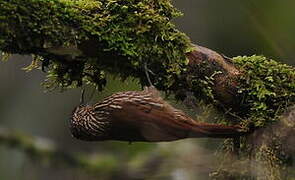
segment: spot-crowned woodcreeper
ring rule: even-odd
[[[170,141],[188,138],[210,137],[219,138],[224,138],[237,137],[246,133],[238,126],[229,126],[197,122],[181,111],[176,109],[166,102],[161,98],[158,91],[153,87],[149,87],[142,91],[134,91],[120,92],[104,99],[103,101],[93,105],[81,105],[76,107],[70,120],[70,129],[73,136],[79,139],[89,141],[116,140],[133,142],[131,141],[144,141],[151,142]]]

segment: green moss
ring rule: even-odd
[[[153,67],[155,74],[159,74],[160,78],[154,77],[153,81],[166,87],[172,86],[174,77],[181,72],[183,65],[187,63],[185,53],[190,47],[190,43],[187,37],[183,33],[179,32],[171,22],[172,19],[182,14],[171,5],[170,0],[103,0],[99,1],[93,0],[29,0],[25,1],[19,0],[4,0],[0,2],[0,50],[8,53],[31,54],[40,55],[43,59],[41,62],[43,66],[49,68],[47,85],[52,86],[70,87],[80,85],[84,82],[92,83],[100,88],[105,85],[105,79],[104,72],[108,71],[114,74],[118,74],[122,77],[134,76],[139,77],[144,81],[142,70],[144,62],[147,62],[149,67]],[[68,47],[73,49],[82,48],[83,44],[89,40],[94,40],[94,44],[97,49],[96,56],[91,58],[84,54],[74,52],[57,56],[48,51],[58,47]]]
[[[89,172],[95,174],[105,175],[109,175],[113,173],[119,169],[119,163],[114,156],[108,155],[99,155],[95,156],[92,156],[91,159],[88,157],[84,157],[82,156],[77,159],[81,159],[78,161],[79,165],[80,166],[84,166],[85,169]]]
[[[194,92],[195,97],[196,97],[201,100],[203,100],[212,104],[216,104],[217,103],[216,98],[213,91],[215,84],[215,78],[216,78],[218,74],[223,73],[219,70],[211,67],[213,66],[209,62],[203,61],[203,62],[194,66],[191,71],[190,80],[189,82],[193,92]]]
[[[277,121],[278,117],[291,105],[295,104],[295,71],[294,67],[289,66],[285,64],[280,63],[262,56],[253,56],[249,57],[243,56],[245,57],[237,57],[233,59],[234,63],[241,69],[243,74],[239,80],[240,84],[238,92],[240,95],[242,110],[241,114],[247,115],[242,118],[249,118],[249,120],[255,124],[255,126],[261,127],[273,122]]]
[[[11,54],[3,52],[0,51],[0,61],[5,61],[3,62],[8,61],[9,57],[10,59]]]
[[[214,77],[220,72],[208,67],[206,62],[198,65],[183,82],[179,78],[186,70],[187,60],[184,54],[190,50],[190,41],[183,33],[179,32],[171,22],[172,19],[177,17],[181,14],[171,5],[170,0],[51,0],[1,0],[0,5],[0,50],[7,53],[32,54],[36,55],[36,59],[28,69],[35,68],[38,61],[42,67],[47,69],[48,78],[44,86],[51,87],[62,87],[66,88],[79,86],[85,83],[92,83],[101,89],[106,83],[106,72],[125,78],[129,76],[140,78],[141,85],[147,83],[143,68],[145,63],[153,70],[152,81],[159,89],[165,90],[182,88],[192,90],[195,96],[206,101],[216,103],[216,98],[214,92]],[[249,57],[237,57],[232,61],[242,70],[242,74],[237,80],[239,84],[238,90],[241,108],[237,115],[243,120],[242,125],[253,124],[257,127],[267,127],[277,121],[279,116],[288,107],[294,104],[295,98],[295,73],[294,68],[274,61],[261,56],[253,56]],[[281,169],[287,166],[288,158],[280,154],[283,150],[277,150],[284,136],[279,136],[273,139],[262,136],[264,144],[256,144],[246,138],[242,138],[240,142],[242,159],[246,161],[250,158],[273,170],[268,177],[277,176],[282,176]],[[88,56],[83,45],[89,42],[96,48],[95,56]],[[240,179],[252,179],[246,173],[228,172],[227,177],[240,177]],[[234,146],[232,142],[225,144],[225,152],[230,153]],[[111,159],[107,169],[112,169],[117,165]],[[229,164],[244,165],[240,163],[234,163],[231,158]],[[251,173],[246,167],[244,172]],[[89,165],[90,169],[98,165]],[[274,137],[273,133],[266,137]],[[84,164],[83,160],[77,162]],[[191,80],[189,85],[185,84]],[[230,165],[229,169],[234,169]]]
[[[289,108],[294,106],[295,102],[295,68],[261,56],[253,56],[247,57],[234,57],[233,62],[242,70],[242,76],[239,77],[239,84],[238,91],[241,102],[241,111],[239,113],[242,126],[247,126],[254,123],[256,131],[248,136],[243,137],[237,142],[230,140],[225,140],[221,156],[221,164],[219,169],[211,174],[213,179],[243,179],[247,180],[258,179],[271,179],[275,180],[282,179],[288,179],[290,172],[294,171],[293,163],[294,165],[294,155],[290,149],[290,145],[287,140],[294,137],[294,126],[289,125],[288,121],[294,122],[292,119],[287,120],[288,116],[282,117],[283,112],[287,112]],[[237,167],[244,167],[240,170],[236,171]],[[233,149],[238,145],[240,149]]]

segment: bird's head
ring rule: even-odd
[[[94,108],[92,106],[88,105],[80,105],[74,109],[69,123],[71,133],[75,138],[88,141],[100,140],[104,140],[106,133],[108,122],[104,119],[100,117],[98,112],[96,112]]]

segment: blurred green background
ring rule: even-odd
[[[79,141],[71,137],[67,124],[73,109],[79,104],[80,89],[61,92],[54,91],[45,93],[41,84],[46,74],[36,70],[28,73],[20,69],[30,64],[30,57],[14,55],[8,62],[0,62],[0,126],[27,133],[36,136],[44,137],[52,140],[64,151],[76,153],[86,153],[96,159],[107,159],[106,167],[95,177],[79,170],[61,166],[57,167],[45,162],[33,161],[21,151],[0,144],[0,180],[37,179],[64,179],[115,179],[127,177],[135,179],[173,179],[177,180],[208,179],[208,173],[218,165],[215,153],[220,144],[220,140],[208,139],[183,140],[169,143],[136,143],[132,144],[115,142],[98,142],[92,143]],[[193,42],[217,51],[230,57],[240,55],[261,54],[295,66],[295,34],[295,0],[262,0],[258,1],[252,0],[237,1],[233,0],[222,1],[212,0],[174,0],[175,6],[183,12],[184,16],[175,20],[179,29],[187,34]],[[101,93],[95,93],[92,103],[112,93],[119,91],[141,89],[135,81],[120,82],[116,79],[111,79],[105,90]],[[109,169],[122,165],[127,171],[113,172]],[[92,90],[88,87],[86,95],[90,98]]]

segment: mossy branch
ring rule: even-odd
[[[145,177],[153,173],[153,171],[157,171],[163,160],[168,155],[164,156],[162,153],[151,155],[151,158],[143,159],[135,166],[129,166],[129,162],[125,162],[119,159],[116,159],[112,154],[99,153],[90,155],[85,153],[74,153],[65,151],[60,148],[57,144],[50,140],[46,138],[37,137],[26,134],[21,132],[15,131],[2,127],[0,127],[0,146],[7,146],[24,152],[29,158],[42,164],[50,165],[53,167],[65,167],[84,172],[87,177],[97,177],[105,179],[133,179],[140,176]],[[131,162],[139,160],[136,156],[135,158],[131,159]],[[147,172],[147,166],[149,170]]]
[[[138,78],[143,86],[148,84],[144,71],[144,63],[152,72],[151,79],[155,87],[161,90],[174,93],[177,99],[185,100],[187,92],[191,92],[197,99],[212,104],[226,116],[230,116],[223,123],[238,123],[248,127],[250,123],[257,127],[266,127],[279,121],[280,115],[289,107],[295,104],[295,68],[261,56],[227,58],[209,49],[196,45],[192,45],[188,37],[176,29],[171,20],[181,15],[171,4],[170,0],[116,0],[112,1],[100,0],[1,0],[0,5],[0,50],[7,53],[33,54],[37,57],[31,67],[35,67],[40,63],[41,68],[49,74],[45,86],[66,88],[80,86],[84,83],[92,83],[101,90],[106,84],[106,74],[113,74],[122,78],[131,77]],[[245,139],[241,141],[241,146],[249,146],[260,149]],[[244,147],[246,156],[252,154]],[[260,151],[262,156],[268,156],[266,152]],[[273,139],[274,143],[279,141]]]
[[[114,161],[116,160],[108,156],[102,156],[96,159],[87,155],[79,154],[78,153],[74,154],[69,152],[62,151],[57,145],[50,140],[38,137],[34,137],[26,134],[14,131],[0,127],[0,144],[12,147],[23,151],[31,158],[40,162],[47,163],[54,165],[65,166],[67,167],[80,169],[93,175],[103,174],[107,172],[107,173],[114,172],[118,171],[119,167],[119,163]],[[106,166],[112,164],[111,168]]]
[[[48,68],[48,78],[51,82],[46,84],[56,87],[61,87],[80,86],[83,81],[92,83],[101,89],[105,84],[105,72],[110,72],[123,78],[130,76],[142,78],[144,74],[142,70],[145,62],[160,78],[154,83],[166,85],[173,83],[174,80],[173,75],[179,74],[182,68],[187,62],[185,54],[191,47],[189,40],[183,33],[179,32],[170,21],[181,14],[171,5],[169,0],[154,1],[146,0],[141,1],[133,0],[104,1],[88,0],[30,0],[26,1],[16,0],[5,0],[0,2],[0,50],[8,53],[29,54],[34,54],[39,56],[42,64],[42,68]]]
[[[260,118],[272,118],[282,113],[285,108],[294,104],[295,78],[295,72],[293,67],[282,64],[260,56],[244,57],[238,57],[231,60],[209,49],[196,45],[191,44],[188,37],[176,29],[171,20],[181,14],[171,5],[170,0],[153,1],[149,0],[134,1],[120,0],[113,1],[81,0],[29,0],[24,2],[19,0],[5,0],[0,2],[0,50],[8,53],[33,54],[37,57],[33,62],[31,67],[37,67],[40,62],[43,70],[47,70],[48,78],[44,86],[65,88],[80,86],[84,83],[92,83],[101,90],[106,83],[106,73],[117,75],[123,79],[127,77],[138,78],[143,86],[148,84],[144,69],[145,63],[153,73],[151,77],[154,86],[161,90],[173,92],[178,99],[184,99],[187,91],[192,92],[199,99],[212,103],[224,112],[230,112],[247,119],[254,114],[252,110],[256,109],[256,115]],[[254,123],[258,126],[262,126],[266,123]]]

